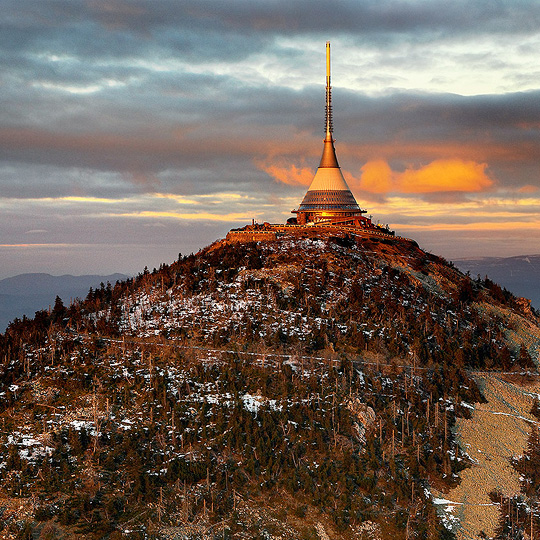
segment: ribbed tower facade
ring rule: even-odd
[[[338,224],[358,226],[368,226],[370,220],[363,216],[366,211],[361,210],[345,180],[339,166],[334,145],[331,97],[330,62],[330,42],[326,42],[326,91],[325,134],[323,151],[320,163],[316,173],[302,202],[297,210],[292,211],[297,214],[297,224],[319,223]]]

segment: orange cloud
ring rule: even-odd
[[[484,172],[488,164],[453,159],[455,160],[437,160],[422,168],[417,170],[410,169],[399,175],[398,183],[400,191],[407,193],[461,192],[477,192],[482,191],[492,186],[493,182]]]
[[[260,161],[256,161],[257,167],[266,172],[277,181],[289,185],[300,185],[309,186],[314,177],[314,173],[311,168],[305,167],[300,168],[294,165],[285,166],[271,165],[264,163]]]
[[[533,193],[537,191],[538,191],[539,188],[536,186],[530,185],[526,185],[519,188],[518,192],[523,193]]]
[[[387,193],[392,190],[394,182],[393,179],[393,172],[385,160],[377,160],[366,163],[361,169],[362,173],[359,186],[361,190],[373,193]]]
[[[493,185],[493,181],[487,175],[485,171],[487,164],[455,159],[449,160],[436,160],[425,166],[418,169],[408,169],[401,173],[392,171],[389,165],[383,160],[370,161],[362,167],[362,174],[360,182],[361,189],[373,193],[386,193],[390,192],[415,193],[460,192],[478,192],[486,190]]]
[[[426,194],[431,193],[468,193],[481,192],[489,189],[495,183],[486,173],[487,164],[470,160],[456,159],[439,159],[417,169],[411,167],[403,172],[393,171],[387,161],[383,159],[367,161],[361,169],[361,175],[359,179],[344,169],[343,173],[351,189],[379,195],[390,193]],[[256,166],[267,173],[278,182],[295,186],[309,186],[314,176],[314,171],[308,167],[300,167],[293,164],[275,163],[268,160],[255,160]]]

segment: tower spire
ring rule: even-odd
[[[331,102],[331,71],[330,48],[330,41],[326,41],[326,96],[325,119],[325,134],[323,152],[319,166],[319,167],[330,168],[339,168],[334,146],[333,131],[332,105]]]
[[[369,220],[361,215],[367,211],[360,209],[341,172],[337,159],[334,145],[331,98],[330,49],[330,42],[326,41],[326,99],[325,122],[325,136],[323,144],[323,151],[318,169],[299,208],[292,212],[297,214],[297,223],[303,225],[308,223],[345,224],[353,224],[353,226],[364,226]]]
[[[326,99],[325,122],[325,142],[328,141],[333,142],[332,134],[333,132],[332,107],[331,102],[331,71],[330,48],[330,41],[326,41]]]

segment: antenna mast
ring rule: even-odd
[[[326,41],[326,99],[325,122],[325,141],[329,141],[333,142],[332,134],[333,132],[332,109],[331,100],[331,86],[330,63],[330,41]]]

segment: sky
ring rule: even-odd
[[[451,259],[540,253],[540,2],[533,0],[333,0],[2,0],[0,27],[0,278],[26,272],[87,274],[120,272],[135,274],[193,252],[226,235],[228,229],[256,221],[284,222],[302,199],[319,162],[324,134],[325,42],[331,41],[334,130],[338,160],[349,186],[366,213],[427,250]]]

